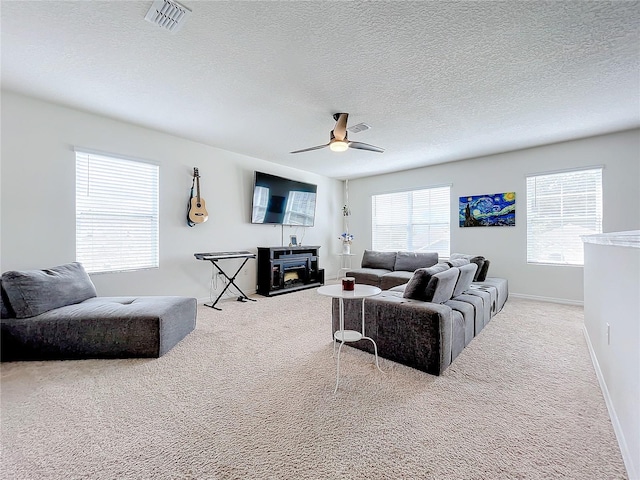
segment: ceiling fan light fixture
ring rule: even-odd
[[[329,147],[332,151],[337,152],[343,152],[347,150],[348,148],[348,143],[344,141],[337,140],[330,143]]]

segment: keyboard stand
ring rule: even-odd
[[[212,304],[203,304],[206,306],[221,311],[222,309],[215,306],[232,284],[237,289],[240,294],[237,298],[237,301],[246,302],[247,300],[256,302],[256,300],[248,297],[239,287],[235,282],[237,276],[249,259],[255,259],[256,255],[249,252],[219,252],[221,253],[209,254],[195,254],[196,258],[202,260],[209,260],[212,264],[228,281],[228,283]],[[243,262],[235,272],[232,277],[229,277],[225,271],[219,266],[218,261],[231,258],[244,258]]]

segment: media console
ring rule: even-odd
[[[290,246],[288,247],[258,247],[258,278],[257,293],[267,297],[320,286],[324,284],[324,269],[319,269],[319,246]]]

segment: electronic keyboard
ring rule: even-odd
[[[230,252],[220,252],[198,253],[194,254],[195,258],[199,260],[216,260],[236,258],[256,258],[256,254],[252,253],[248,251],[234,251]]]

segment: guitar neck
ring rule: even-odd
[[[196,182],[197,200],[199,204],[200,202],[200,191],[199,180],[199,176],[197,176],[196,178]]]

